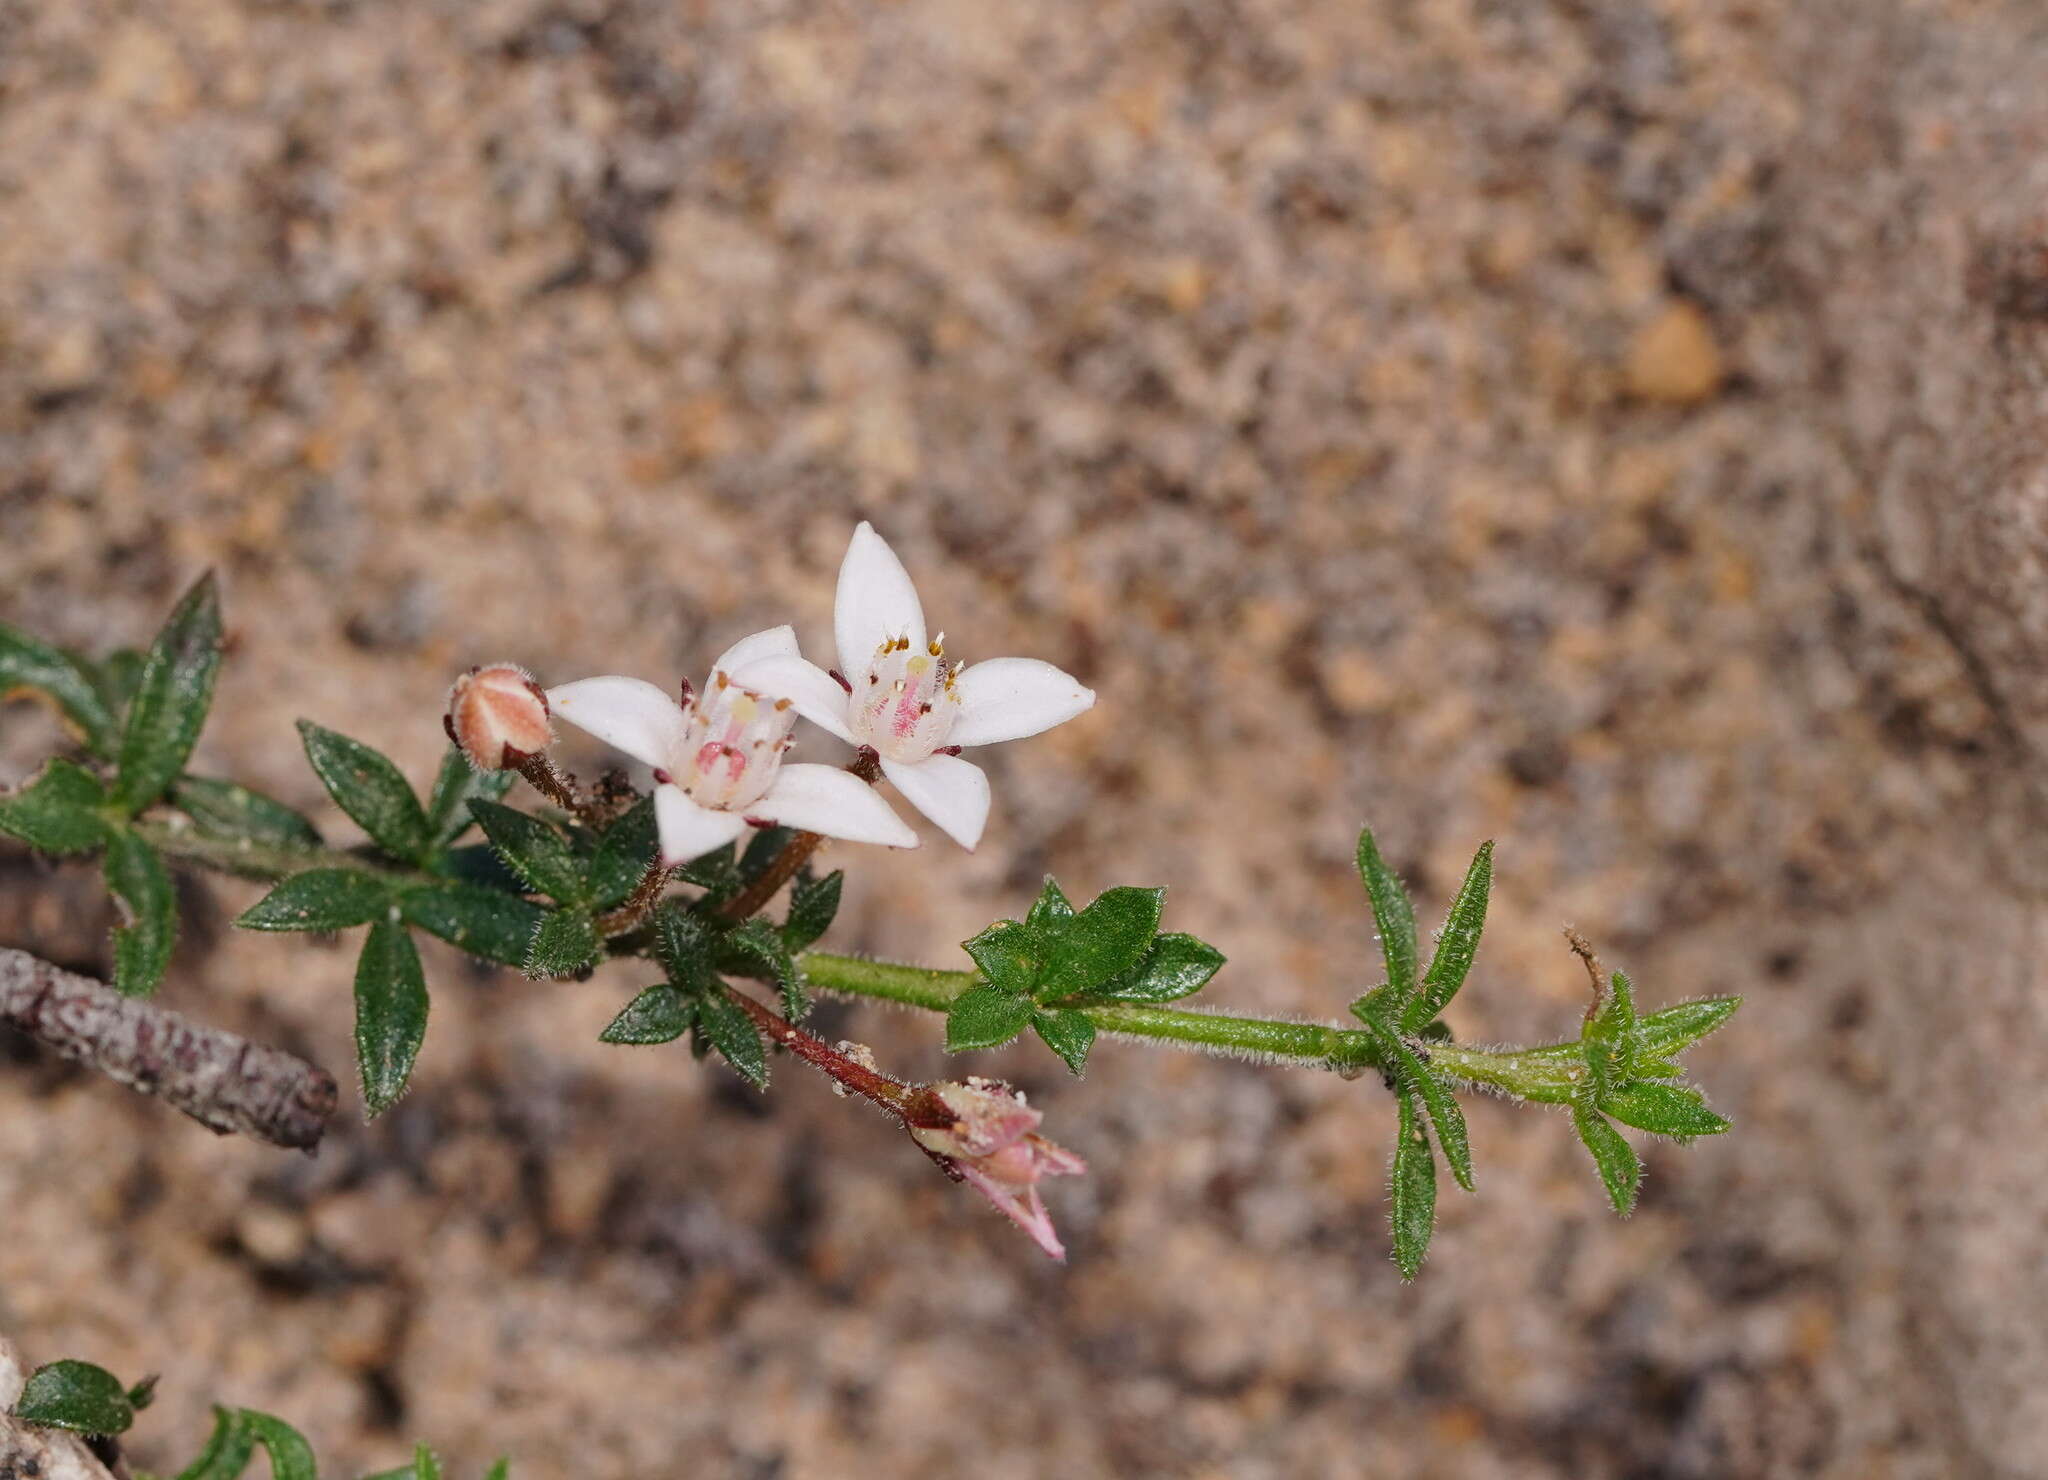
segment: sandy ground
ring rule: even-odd
[[[0,0],[0,618],[83,646],[139,641],[202,566],[223,572],[236,647],[199,760],[336,821],[292,742],[304,715],[432,767],[444,685],[467,664],[509,656],[552,681],[617,670],[672,683],[743,632],[786,619],[823,644],[839,551],[861,516],[895,540],[960,656],[1042,655],[1100,691],[1087,719],[988,755],[998,809],[980,851],[840,852],[853,877],[836,944],[940,963],[1054,872],[1077,894],[1120,882],[1170,885],[1168,918],[1229,952],[1216,1001],[1327,1018],[1376,975],[1350,847],[1368,816],[1434,917],[1479,839],[1499,844],[1495,918],[1454,1026],[1481,1041],[1568,1033],[1584,987],[1558,929],[1575,922],[1651,1003],[1740,991],[1750,1006],[1694,1063],[1738,1135],[1650,1153],[1642,1210],[1614,1220],[1561,1119],[1476,1104],[1480,1196],[1450,1196],[1428,1272],[1403,1288],[1383,1228],[1390,1107],[1379,1085],[1106,1045],[1083,1083],[1023,1049],[978,1064],[1021,1081],[1095,1173],[1053,1189],[1073,1261],[1053,1268],[870,1117],[788,1067],[765,1100],[684,1055],[596,1043],[636,974],[542,987],[429,950],[434,1022],[414,1094],[373,1127],[349,1114],[317,1161],[223,1141],[14,1045],[0,1066],[0,1326],[33,1351],[167,1375],[134,1453],[155,1468],[188,1458],[218,1397],[301,1423],[337,1475],[389,1465],[430,1436],[467,1476],[504,1450],[524,1476],[1929,1476],[2040,1473],[2039,1286],[2007,1283],[2042,1224],[1995,1186],[2038,1181],[2040,1099],[2011,1100],[2007,1171],[1970,1180],[1984,1058],[2041,1031],[2019,967],[2002,1024],[1955,1031],[1943,994],[2036,926],[2029,729],[1917,565],[1916,506],[1972,398],[1914,338],[1946,312],[2022,334],[2043,309],[1971,232],[1987,158],[2038,157],[2022,80],[2048,62],[2040,21],[2021,4],[1144,0],[1099,4],[273,3]],[[346,1067],[350,953],[225,930],[254,889],[196,882],[168,1002]],[[86,967],[105,949],[92,880],[5,858],[4,939]],[[837,1007],[824,1020],[904,1073],[951,1074],[932,1019]],[[0,715],[0,781],[32,770],[53,732],[22,706]]]

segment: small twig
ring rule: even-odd
[[[154,1095],[219,1134],[240,1133],[285,1148],[314,1150],[338,1102],[337,1084],[327,1072],[295,1056],[220,1029],[199,1025],[168,1009],[125,996],[98,981],[70,973],[20,951],[0,947],[0,1022],[26,1033],[66,1057],[84,1063],[139,1093]]]
[[[810,859],[825,840],[822,835],[812,832],[798,832],[748,888],[720,907],[719,913],[730,919],[744,921],[760,911],[775,895]],[[864,747],[845,770],[871,785],[881,778],[878,754],[872,749]]]
[[[1572,951],[1581,959],[1591,980],[1593,999],[1585,1015],[1585,1021],[1590,1024],[1605,1004],[1609,990],[1606,975],[1592,946],[1574,927],[1566,926],[1564,933]]]
[[[907,1084],[875,1070],[796,1025],[750,995],[728,985],[723,988],[728,998],[742,1008],[767,1037],[830,1077],[843,1088],[866,1099],[915,1126],[950,1125],[955,1117],[927,1087]]]

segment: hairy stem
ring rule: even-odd
[[[914,1125],[950,1125],[953,1116],[928,1089],[903,1083],[864,1064],[786,1019],[750,995],[728,985],[723,988],[728,998],[743,1009],[765,1035],[825,1074],[849,1092],[856,1093]]]

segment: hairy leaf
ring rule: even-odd
[[[1474,1184],[1467,1128],[1455,1097],[1400,1034],[1377,1017],[1361,1017],[1402,1089],[1420,1098],[1436,1131],[1437,1141],[1458,1184],[1469,1192]]]
[[[963,943],[963,948],[974,961],[988,985],[1009,996],[1025,996],[1031,993],[1039,978],[1040,964],[1038,953],[1041,937],[1025,925],[1015,921],[1003,920],[994,923]]]
[[[1395,1260],[1404,1280],[1413,1280],[1422,1265],[1433,1234],[1437,1187],[1437,1164],[1413,1096],[1405,1092],[1398,1095],[1397,1141],[1390,1172],[1390,1216]]]
[[[571,976],[594,964],[599,956],[601,941],[595,922],[587,911],[579,908],[563,908],[544,913],[532,939],[524,966],[527,975],[535,979],[553,979]]]
[[[1089,905],[1067,920],[1049,923],[1039,932],[1043,957],[1036,991],[1041,1000],[1054,1001],[1091,989],[1133,968],[1144,955],[1158,930],[1164,889],[1121,886],[1106,890]]]
[[[668,1043],[679,1037],[693,1025],[697,1016],[697,1004],[671,984],[664,982],[644,989],[620,1012],[600,1035],[602,1042],[626,1045],[652,1045]]]
[[[1096,1035],[1095,1023],[1084,1013],[1073,1008],[1040,1008],[1031,1013],[1031,1023],[1041,1039],[1064,1061],[1075,1076],[1082,1076]]]
[[[63,1360],[37,1368],[29,1377],[11,1411],[15,1417],[26,1423],[92,1435],[119,1435],[133,1423],[135,1408],[124,1385],[105,1369],[79,1360]]]
[[[499,803],[479,798],[470,800],[469,807],[500,856],[534,890],[565,904],[583,904],[589,901],[583,871],[566,836],[550,823]]]
[[[1722,1026],[1743,1002],[1741,997],[1721,997],[1685,1002],[1646,1016],[1640,1021],[1640,1042],[1647,1053],[1662,1056],[1674,1055]]]
[[[297,723],[310,764],[333,799],[386,854],[408,861],[420,861],[430,852],[432,842],[426,817],[410,785],[389,759],[367,745],[303,719]]]
[[[125,996],[148,997],[155,991],[169,963],[177,933],[176,899],[171,880],[155,850],[127,829],[110,829],[103,865],[104,878],[124,920],[114,928],[115,985]]]
[[[672,901],[661,908],[656,917],[656,954],[668,973],[671,982],[687,994],[698,995],[719,990],[714,972],[716,934],[702,917]]]
[[[1075,912],[1070,902],[1054,878],[1048,874],[1039,896],[1032,906],[1024,923],[1035,929],[1043,929],[1072,918]]]
[[[1174,1001],[1200,991],[1227,960],[1220,951],[1193,936],[1180,933],[1159,934],[1138,966],[1087,993],[1088,1000],[1156,1004]]]
[[[314,1455],[306,1440],[292,1427],[269,1415],[244,1409],[240,1416],[253,1437],[267,1452],[272,1470],[272,1480],[317,1480]]]
[[[220,663],[222,632],[216,583],[210,572],[193,585],[164,624],[147,656],[124,725],[118,751],[119,771],[111,795],[115,805],[130,816],[155,801],[181,772],[204,725]]]
[[[949,1052],[958,1052],[997,1047],[1016,1037],[1031,1021],[1033,1009],[1029,998],[1010,994],[990,984],[969,989],[953,1001],[948,1011],[946,1044]]]
[[[844,871],[836,870],[820,879],[799,878],[793,887],[783,931],[784,942],[792,953],[801,952],[817,941],[829,928],[839,908],[844,878]]]
[[[357,868],[324,868],[309,870],[286,879],[234,921],[241,928],[271,931],[333,931],[368,923],[388,913],[394,891],[391,880]]]
[[[113,713],[85,668],[78,660],[5,624],[0,624],[0,699],[18,689],[33,689],[55,704],[93,752],[102,757],[111,757],[116,747],[117,728]]]
[[[1623,1137],[1583,1097],[1573,1101],[1572,1110],[1575,1129],[1592,1157],[1615,1211],[1626,1217],[1635,1206],[1641,1173],[1639,1158]]]
[[[785,1016],[798,1021],[808,1011],[809,1003],[803,978],[779,930],[766,920],[757,917],[748,920],[725,933],[722,940],[721,965],[735,973],[774,982],[780,994]]]
[[[460,749],[452,746],[444,755],[426,807],[427,827],[432,847],[444,847],[456,840],[471,826],[474,819],[466,804],[475,797],[496,802],[506,793],[515,778],[514,772],[504,770],[480,771],[471,765]]]
[[[779,826],[772,826],[756,830],[739,859],[738,870],[741,878],[750,884],[768,869],[797,835],[796,829]]]
[[[506,965],[525,967],[544,913],[540,907],[515,895],[452,880],[413,887],[399,897],[404,920],[472,955]]]
[[[1418,996],[1405,1007],[1399,1023],[1404,1031],[1414,1034],[1442,1013],[1462,985],[1473,962],[1483,928],[1490,889],[1493,845],[1489,840],[1480,847],[1452,906]]]
[[[1362,828],[1357,847],[1357,865],[1373,912],[1385,962],[1387,985],[1404,1005],[1417,991],[1418,948],[1416,920],[1412,901],[1398,876],[1384,863],[1371,830]]]
[[[218,836],[279,847],[314,849],[323,843],[315,826],[300,813],[254,790],[224,780],[187,775],[172,783],[169,799],[205,831]]]
[[[1731,1128],[1730,1122],[1710,1110],[1698,1091],[1683,1087],[1646,1081],[1638,1081],[1608,1091],[1598,1097],[1598,1108],[1623,1124],[1649,1132],[1682,1140],[1725,1132]]]
[[[758,1031],[745,1011],[718,989],[704,993],[698,1002],[696,1032],[713,1046],[741,1076],[758,1088],[766,1088],[768,1077],[765,1047]]]
[[[69,761],[53,758],[34,779],[16,792],[0,796],[0,829],[43,851],[60,855],[91,852],[104,844],[110,828],[99,810],[107,798],[97,778]]]
[[[355,982],[357,1051],[366,1111],[372,1119],[392,1105],[405,1090],[426,1032],[429,1009],[428,992],[416,949],[405,926],[384,918],[372,926],[359,959]]]
[[[651,795],[644,797],[606,829],[591,856],[587,872],[590,897],[594,907],[604,911],[618,906],[634,891],[657,860],[658,840],[654,799]]]
[[[242,1413],[215,1406],[215,1427],[207,1445],[200,1455],[178,1475],[177,1480],[239,1480],[253,1458],[255,1439]]]

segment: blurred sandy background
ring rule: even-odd
[[[673,682],[741,633],[787,618],[823,644],[838,554],[859,516],[894,539],[962,656],[1043,655],[1100,690],[1086,720],[989,754],[998,810],[978,854],[841,852],[854,877],[837,944],[939,962],[1054,870],[1070,889],[1169,884],[1169,920],[1225,947],[1216,1000],[1326,1018],[1375,977],[1349,849],[1368,816],[1434,917],[1481,837],[1501,849],[1493,927],[1453,1021],[1479,1040],[1569,1032],[1584,986],[1558,927],[1586,929],[1654,1004],[1739,991],[1751,1005],[1692,1061],[1737,1135],[1650,1156],[1642,1211],[1615,1221],[1560,1118],[1475,1105],[1481,1196],[1453,1194],[1424,1278],[1403,1289],[1387,1256],[1383,1183],[1391,1111],[1379,1086],[1105,1045],[1078,1085],[1035,1050],[996,1056],[1096,1170],[1052,1190],[1073,1262],[1053,1268],[885,1129],[788,1065],[765,1100],[681,1053],[597,1045],[634,972],[544,988],[431,951],[434,1021],[414,1093],[374,1128],[347,1116],[315,1162],[223,1140],[14,1044],[0,1063],[0,1324],[33,1352],[167,1375],[133,1452],[151,1468],[189,1458],[216,1396],[302,1424],[337,1476],[392,1464],[428,1436],[466,1477],[503,1449],[521,1476],[2013,1476],[2045,1474],[2047,1017],[2037,990],[2048,415],[2048,22],[2034,0],[1128,0],[1105,4],[0,0],[0,618],[88,647],[141,640],[199,568],[224,572],[236,647],[199,760],[333,819],[294,745],[301,714],[383,746],[424,776],[451,674],[502,655],[554,681],[615,670]],[[255,889],[200,885],[166,1000],[348,1068],[350,951],[225,931]],[[0,938],[91,968],[106,924],[90,877],[1,855]],[[833,1008],[823,1020],[907,1074],[949,1073],[933,1019]],[[54,731],[20,705],[0,719],[0,781],[31,771]]]

